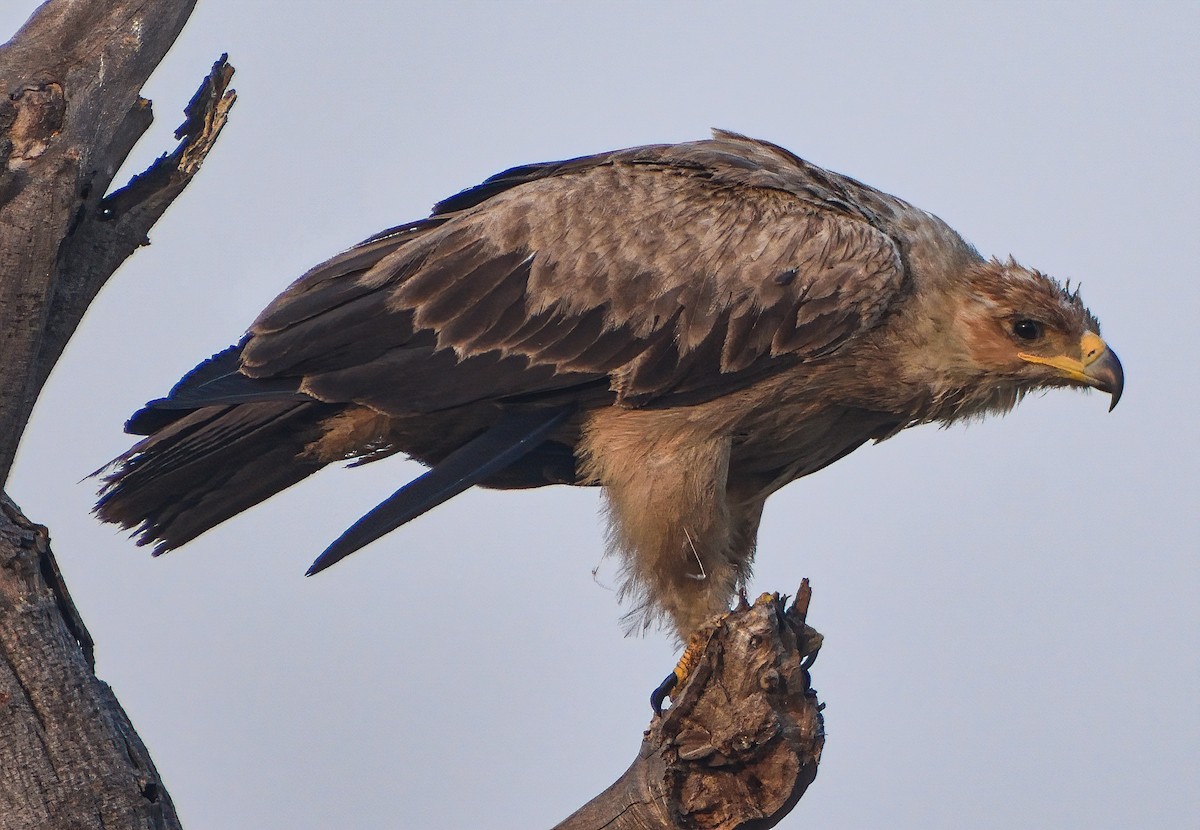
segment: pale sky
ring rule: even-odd
[[[1200,293],[1195,252],[1200,241],[1200,4],[742,3],[353,3],[205,0],[148,87],[158,120],[121,182],[167,148],[183,107],[217,55],[229,51],[240,101],[204,169],[97,300],[42,396],[7,490],[32,520],[50,525],[57,558],[97,645],[98,670],[131,714],[188,828],[549,828],[616,778],[632,759],[650,715],[646,696],[675,662],[665,634],[623,638],[595,490],[559,488],[513,493],[468,492],[312,580],[303,571],[332,538],[421,468],[399,459],[356,470],[331,469],[159,560],[89,515],[95,483],[81,478],[130,446],[122,421],[200,360],[236,340],[262,307],[306,268],[382,228],[424,216],[435,201],[515,164],[704,136],[713,125],[767,139],[937,213],[982,250],[1076,281],[1126,368],[1126,396],[1111,415],[1104,395],[1060,392],[1026,400],[1013,415],[962,428],[912,430],[790,486],[768,501],[752,593],[814,584],[810,622],[827,637],[813,679],[826,705],[827,747],[818,778],[782,828],[1164,828],[1194,830],[1200,819],[1200,642],[1196,331]],[[7,0],[0,29],[13,33],[29,9]]]

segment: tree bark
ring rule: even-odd
[[[38,9],[17,35],[0,49],[0,82],[6,95],[0,100],[0,322],[0,486],[6,481],[19,440],[42,385],[93,298],[117,267],[146,240],[149,229],[192,178],[218,134],[235,96],[223,92],[233,71],[221,59],[187,110],[188,119],[176,133],[182,144],[120,190],[108,194],[115,173],[153,119],[150,102],[138,92],[176,38],[196,0],[51,0]]]
[[[150,104],[138,92],[178,35],[196,0],[51,0],[40,8],[0,52],[0,266],[0,828],[62,830],[179,828],[178,817],[146,750],[108,686],[95,676],[91,640],[74,607],[50,550],[48,529],[29,521],[3,490],[23,430],[47,377],[95,295],[122,262],[147,240],[147,232],[192,178],[222,128],[235,95],[226,89],[233,71],[221,58],[188,106],[178,147],[115,193],[108,192],[116,172],[152,120]]]
[[[553,830],[765,830],[776,825],[793,808],[815,777],[824,741],[823,718],[808,672],[822,639],[805,621],[811,593],[806,579],[790,609],[778,594],[764,594],[751,606],[743,600],[739,607],[702,630],[703,651],[669,709],[650,723],[634,763],[616,782]]]
[[[50,550],[48,528],[29,522],[6,496],[0,495],[0,769],[0,828],[7,830],[95,830],[118,828],[133,830],[173,830],[180,825],[172,803],[145,748],[108,685],[95,676],[90,659],[91,640],[80,623],[59,576]]]

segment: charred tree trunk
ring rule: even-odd
[[[108,686],[94,675],[92,642],[70,599],[50,549],[48,529],[27,519],[2,489],[37,396],[90,302],[123,261],[144,243],[151,227],[194,176],[224,124],[235,95],[227,88],[233,70],[221,57],[187,108],[177,147],[119,190],[108,192],[116,171],[152,120],[151,108],[138,92],[178,35],[196,0],[49,0],[0,51],[0,290],[0,830],[167,830],[180,826],[173,806],[144,746]],[[618,781],[562,823],[557,830],[685,827],[760,830],[773,826],[793,807],[815,775],[824,737],[819,709],[807,669],[821,639],[804,621],[809,595],[806,583],[790,610],[778,596],[765,596],[712,624],[696,667],[665,714],[654,718],[632,766]]]
[[[50,0],[39,9],[0,52],[0,258],[0,829],[179,828],[174,808],[145,749],[108,686],[94,675],[91,639],[74,609],[51,552],[47,529],[28,520],[2,490],[31,410],[52,368],[96,293],[125,259],[147,240],[147,232],[191,179],[218,135],[234,96],[226,89],[233,69],[220,59],[188,107],[178,147],[118,191],[109,193],[115,173],[152,120],[150,104],[138,92],[177,37],[196,0]]]

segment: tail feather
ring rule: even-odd
[[[309,476],[328,462],[305,454],[304,449],[322,435],[321,424],[337,407],[307,402],[277,401],[229,406],[210,406],[188,413],[148,437],[113,462],[112,470],[106,474],[95,512],[103,520],[134,530],[139,545],[153,544],[155,556],[180,546],[207,530]]]

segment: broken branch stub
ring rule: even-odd
[[[744,601],[732,612],[711,622],[703,633],[708,638],[692,672],[676,695],[672,707],[650,723],[636,760],[618,781],[558,826],[554,830],[629,830],[633,828],[699,828],[706,830],[764,830],[774,826],[792,809],[815,777],[824,741],[822,708],[811,685],[809,669],[821,643],[821,635],[805,623],[811,592],[805,580],[792,607],[779,594],[764,594],[752,606]]]

